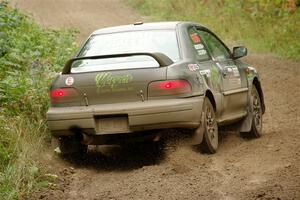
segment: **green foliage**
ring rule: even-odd
[[[74,41],[74,36],[76,32],[73,30],[44,30],[18,11],[9,7],[5,1],[0,2],[0,199],[18,199],[39,185],[37,182],[43,182],[43,180],[39,180],[39,166],[33,157],[39,155],[42,146],[49,135],[45,121],[45,114],[48,107],[48,88],[51,81],[62,68],[66,60],[71,57],[77,47]]]
[[[235,41],[239,41],[259,52],[267,52],[274,53],[282,57],[300,60],[300,8],[299,10],[300,1],[290,0],[246,0],[242,1],[230,0],[216,0],[212,1],[206,0],[163,0],[159,1],[149,0],[127,0],[128,3],[142,12],[142,14],[151,16],[156,20],[176,20],[197,21],[209,27],[227,42]]]

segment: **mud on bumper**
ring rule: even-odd
[[[197,97],[178,99],[152,100],[142,102],[118,103],[112,104],[108,104],[74,107],[50,107],[47,113],[47,117],[48,125],[52,133],[52,135],[57,137],[62,136],[73,135],[75,130],[79,130],[88,135],[108,135],[133,132],[146,130],[172,128],[195,128],[199,126],[203,101],[203,96]]]

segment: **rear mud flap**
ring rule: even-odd
[[[202,112],[201,115],[201,121],[199,127],[195,130],[191,139],[191,145],[197,145],[202,143],[204,131],[205,130],[204,125],[204,112]]]

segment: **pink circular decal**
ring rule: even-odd
[[[68,77],[65,82],[66,84],[66,85],[70,86],[73,85],[74,81],[74,78],[72,77]]]

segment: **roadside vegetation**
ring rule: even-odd
[[[48,179],[43,172],[43,167],[38,163],[39,157],[44,156],[41,154],[43,145],[48,145],[50,139],[45,120],[45,115],[48,105],[48,89],[51,79],[56,76],[56,72],[60,71],[65,62],[75,51],[76,46],[74,36],[76,31],[72,30],[45,30],[38,26],[30,19],[16,10],[9,7],[7,2],[0,0],[0,200],[20,199],[27,195],[35,188],[48,186]]]
[[[48,107],[48,88],[51,81],[62,68],[66,60],[71,57],[77,47],[74,37],[77,31],[60,29],[62,30],[42,29],[26,16],[9,7],[6,1],[0,0],[0,200],[22,199],[39,187],[47,187],[55,176],[47,175],[42,164],[37,161],[43,156],[42,152],[45,145],[49,145],[50,135],[45,122],[45,114]],[[296,5],[299,5],[299,1],[287,0],[246,0],[242,1],[228,0],[163,0],[159,1],[149,0],[125,0],[131,5],[137,9],[143,14],[151,16],[156,20],[181,20],[196,21],[208,26],[228,42],[233,41],[239,41],[259,52],[270,52],[288,58],[300,60],[300,12]]]
[[[280,57],[292,59],[300,61],[300,0],[246,0],[242,1],[230,0],[163,0],[159,1],[149,0],[125,0],[132,6],[138,10],[143,14],[149,16],[155,21],[162,20],[178,20],[195,21],[207,26],[215,32],[228,43],[234,41],[238,41],[257,52],[272,53],[276,54]]]

